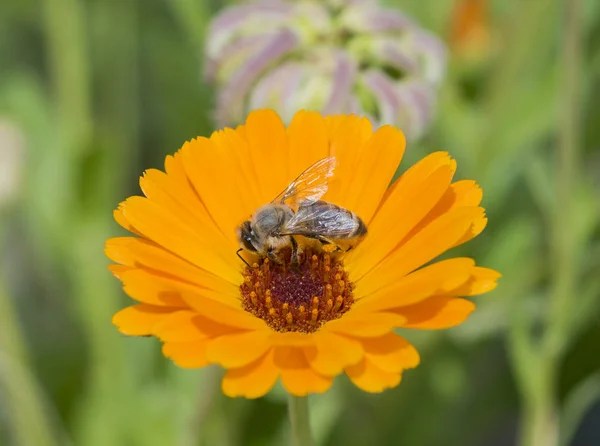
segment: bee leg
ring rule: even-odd
[[[267,250],[266,254],[270,261],[274,262],[276,264],[281,265],[282,263],[281,259],[277,256],[276,252],[274,247],[269,247]]]
[[[298,246],[297,242],[293,236],[290,236],[290,239],[292,247],[291,262],[291,266],[296,269],[298,268]]]
[[[243,251],[243,248],[241,248],[236,251],[236,255],[250,268],[252,268],[250,264],[240,255],[240,252]]]
[[[334,245],[336,249],[334,250],[338,251],[342,251],[343,249],[336,243],[334,241],[322,236],[317,236],[316,239],[320,242],[325,245],[330,244]]]

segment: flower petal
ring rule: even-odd
[[[172,359],[177,366],[190,369],[203,367],[209,365],[209,363],[206,357],[206,348],[209,340],[204,339],[202,340],[184,342],[168,342],[163,345],[162,352],[166,357]]]
[[[294,179],[310,166],[319,160],[329,156],[329,142],[324,119],[318,112],[308,111],[299,111],[294,116],[287,130],[290,147],[290,178]]]
[[[405,369],[414,368],[419,364],[420,360],[418,352],[408,341],[394,333],[391,332],[377,338],[364,338],[360,339],[361,344],[365,352],[366,358],[375,366],[385,372],[390,373],[400,373]]]
[[[317,373],[311,368],[306,356],[304,349],[300,347],[275,347],[274,363],[280,369],[282,384],[289,393],[296,396],[305,396],[310,393],[322,393],[328,390],[333,382],[333,378],[324,376]]]
[[[462,237],[456,242],[454,246],[458,246],[467,242],[474,238],[482,232],[485,228],[487,224],[488,220],[483,213],[475,219]]]
[[[367,142],[357,162],[352,179],[347,186],[347,197],[345,202],[346,206],[354,212],[367,223],[371,221],[373,215],[391,181],[404,153],[406,142],[404,134],[392,126],[385,126],[378,129]]]
[[[459,207],[450,211],[437,219],[393,252],[381,263],[365,276],[365,283],[361,285],[361,293],[368,294],[373,292],[398,280],[398,278],[413,271],[451,248],[465,233],[472,223],[483,215],[483,209],[478,207]]]
[[[113,216],[115,220],[120,226],[128,231],[141,237],[144,236],[132,226],[123,213],[122,209],[124,202],[119,204],[118,208],[113,211]]]
[[[204,204],[194,192],[189,187],[183,186],[170,175],[156,169],[148,169],[140,179],[140,187],[146,197],[153,202],[179,218],[185,223],[191,227],[217,238],[220,241],[225,244],[227,241],[212,219],[210,215],[205,208]]]
[[[501,277],[501,274],[494,270],[487,268],[479,267],[475,267],[471,273],[469,280],[459,287],[452,290],[450,294],[456,296],[473,296],[489,292],[496,288],[497,284],[497,280]]]
[[[313,348],[306,348],[305,351],[310,365],[317,373],[328,376],[335,376],[341,373],[345,367],[358,363],[362,358],[364,353],[360,343],[356,340],[329,332],[319,332],[318,339]]]
[[[398,245],[438,202],[448,188],[455,170],[455,163],[445,152],[438,152],[430,155],[412,167],[396,181],[386,195],[388,195],[368,227],[369,234],[349,257],[347,263],[349,272],[354,281],[358,281],[395,249]]]
[[[214,135],[210,138],[197,138],[185,144],[181,150],[184,166],[187,174],[196,191],[202,200],[209,214],[229,242],[229,244],[223,244],[222,249],[236,249],[239,244],[236,233],[236,227],[249,217],[256,208],[257,199],[243,196],[250,190],[247,185],[241,193],[242,170],[238,166],[235,153],[231,153],[228,145],[223,144],[219,147],[214,143],[220,139]],[[226,201],[227,205],[222,204]]]
[[[329,322],[322,327],[321,330],[350,336],[361,337],[375,337],[380,336],[390,331],[394,328],[403,326],[406,320],[397,314],[388,312],[368,313],[353,309],[340,318]]]
[[[279,375],[279,370],[274,363],[274,354],[272,349],[260,358],[244,367],[229,370],[225,375],[222,381],[222,389],[225,395],[232,397],[242,396],[248,398],[257,398],[266,394],[274,385]]]
[[[203,295],[204,291],[182,282],[177,281],[165,276],[160,276],[141,270],[136,270],[136,275],[127,274],[124,280],[125,284],[124,289],[129,296],[142,302],[160,300],[160,294],[177,295],[191,308],[199,314],[218,322],[225,322],[230,325],[247,330],[256,330],[267,329],[264,321],[247,312],[241,308],[239,300],[233,298],[229,299],[222,297],[218,299],[211,298],[209,294]]]
[[[274,111],[266,109],[251,112],[248,116],[244,127],[245,133],[252,156],[253,166],[258,179],[261,193],[261,202],[265,204],[270,202],[289,184],[292,179],[288,170],[289,162],[289,155],[288,138],[283,123]]]
[[[109,239],[106,243],[105,254],[112,260],[123,265],[143,267],[160,272],[186,282],[197,285],[205,289],[209,289],[221,294],[234,297],[239,297],[238,287],[184,260],[161,247],[147,240],[131,237],[118,237]]]
[[[172,313],[181,309],[161,306],[156,306],[145,304],[137,304],[121,310],[114,315],[111,322],[118,328],[121,333],[133,336],[147,336],[153,334],[153,327],[159,322]]]
[[[207,358],[212,362],[217,363],[226,368],[237,368],[245,366],[256,360],[267,352],[271,347],[269,340],[269,333],[266,329],[261,331],[252,331],[229,334],[217,338],[210,341],[207,350]]]
[[[395,309],[394,312],[407,318],[407,321],[402,328],[428,329],[428,330],[449,328],[460,324],[466,320],[470,313],[474,312],[475,306],[472,302],[465,299],[442,296],[436,296],[411,306]]]
[[[412,230],[407,237],[408,238],[413,236],[433,221],[454,208],[464,206],[479,206],[482,199],[482,190],[476,182],[471,180],[462,180],[451,184],[442,197],[426,216]]]
[[[260,182],[252,166],[252,159],[253,155],[250,150],[247,140],[241,136],[240,132],[226,127],[223,131],[213,132],[210,138],[219,148],[223,155],[223,162],[237,165],[237,171],[235,177],[223,179],[229,181],[233,180],[237,186],[237,192],[239,196],[240,215],[247,218],[259,207],[265,204],[261,197],[259,186]]]
[[[348,178],[357,179],[354,174],[357,168],[357,164],[366,145],[373,132],[371,122],[366,118],[353,115],[349,115],[338,118],[326,119],[326,124],[330,130],[330,154],[336,157],[337,164],[334,175],[329,183],[328,191],[323,198],[323,199],[348,209],[354,211],[351,207],[354,198],[348,195]],[[361,178],[360,181],[366,181]]]
[[[140,302],[156,305],[179,307],[188,307],[189,305],[182,295],[192,293],[201,295],[200,301],[202,302],[208,298],[221,303],[234,307],[239,307],[239,300],[233,297],[225,296],[211,290],[199,288],[152,272],[144,269],[133,268],[127,271],[121,272],[119,277],[123,284],[123,289],[128,296]]]
[[[380,393],[386,389],[396,387],[401,381],[401,373],[390,373],[384,371],[375,365],[372,361],[365,357],[357,364],[346,368],[345,371],[348,376],[355,385],[366,392],[375,393]]]
[[[223,243],[188,226],[177,217],[146,198],[140,197],[129,197],[122,208],[125,216],[130,223],[146,237],[193,264],[227,280],[234,284],[239,284],[241,277],[234,258],[235,247],[224,247]]]
[[[225,335],[233,332],[240,331],[240,328],[215,321],[200,315],[193,311],[177,311],[164,318],[153,327],[153,334],[164,342],[189,342],[198,341]]]
[[[434,295],[445,294],[461,286],[469,280],[475,269],[475,262],[468,258],[455,258],[436,262],[399,279],[388,286],[380,289],[365,297],[359,298],[355,304],[356,308],[362,311],[380,311],[396,307],[410,305]],[[361,287],[364,281],[357,283],[355,292],[356,296],[361,296]]]

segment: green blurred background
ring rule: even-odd
[[[203,47],[209,20],[228,3],[215,0],[0,0],[0,445],[99,445],[286,445],[287,431],[285,393],[279,388],[257,401],[227,399],[218,390],[219,369],[181,370],[160,355],[159,341],[147,338],[124,338],[110,324],[111,315],[128,302],[108,270],[102,247],[106,238],[123,233],[112,219],[112,209],[125,197],[138,193],[137,178],[145,168],[162,167],[163,158],[197,135],[208,135],[213,129],[214,91],[202,81]],[[341,376],[327,394],[311,398],[313,428],[319,445],[600,446],[600,101],[600,2],[596,0],[489,0],[487,18],[480,23],[490,39],[456,36],[457,2],[450,0],[398,0],[387,5],[407,12],[446,41],[450,48],[448,75],[440,91],[435,122],[420,141],[410,145],[402,170],[429,151],[448,150],[458,161],[458,178],[474,178],[482,185],[490,222],[485,232],[461,251],[505,275],[496,291],[478,298],[478,310],[465,325],[442,332],[403,332],[421,351],[422,365],[405,373],[401,386],[376,396],[363,393]]]

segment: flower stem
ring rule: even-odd
[[[314,444],[312,437],[309,420],[308,399],[307,397],[297,397],[290,394],[288,397],[288,408],[291,427],[291,446],[313,446]]]
[[[553,446],[559,443],[559,413],[557,405],[557,378],[559,369],[573,331],[572,304],[578,293],[576,281],[577,273],[577,244],[574,205],[574,196],[577,184],[579,162],[581,45],[582,19],[581,0],[565,0],[564,5],[564,33],[562,53],[563,78],[561,123],[557,150],[556,193],[557,197],[553,225],[552,243],[553,279],[550,305],[541,346],[537,353],[539,366],[528,380],[528,394],[525,399],[525,410],[521,445],[526,446]]]

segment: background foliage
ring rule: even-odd
[[[187,139],[212,132],[213,91],[202,80],[203,43],[209,19],[226,4],[217,0],[1,0],[0,5],[0,123],[22,133],[25,153],[17,196],[0,208],[0,444],[45,446],[64,445],[282,445],[286,437],[285,398],[280,388],[258,401],[232,400],[220,395],[217,370],[182,371],[161,356],[156,340],[122,338],[110,324],[111,315],[127,301],[107,269],[102,251],[105,238],[121,233],[112,219],[112,209],[126,196],[138,193],[137,178],[144,168],[161,167],[165,155],[174,152]],[[565,27],[575,2],[551,0],[498,0],[489,2],[488,39],[462,40],[452,32],[456,3],[450,0],[401,0],[387,4],[404,10],[446,39],[452,49],[448,76],[440,94],[436,123],[422,140],[410,147],[401,170],[428,151],[447,150],[458,159],[458,177],[476,179],[482,186],[490,223],[485,232],[462,251],[504,274],[497,290],[478,299],[478,310],[465,325],[445,332],[404,333],[421,350],[422,365],[406,373],[401,386],[377,396],[362,393],[342,377],[327,394],[311,399],[313,426],[320,445],[567,445],[600,445],[600,264],[600,102],[600,1],[581,0],[580,22]],[[9,140],[0,132],[0,154]]]

